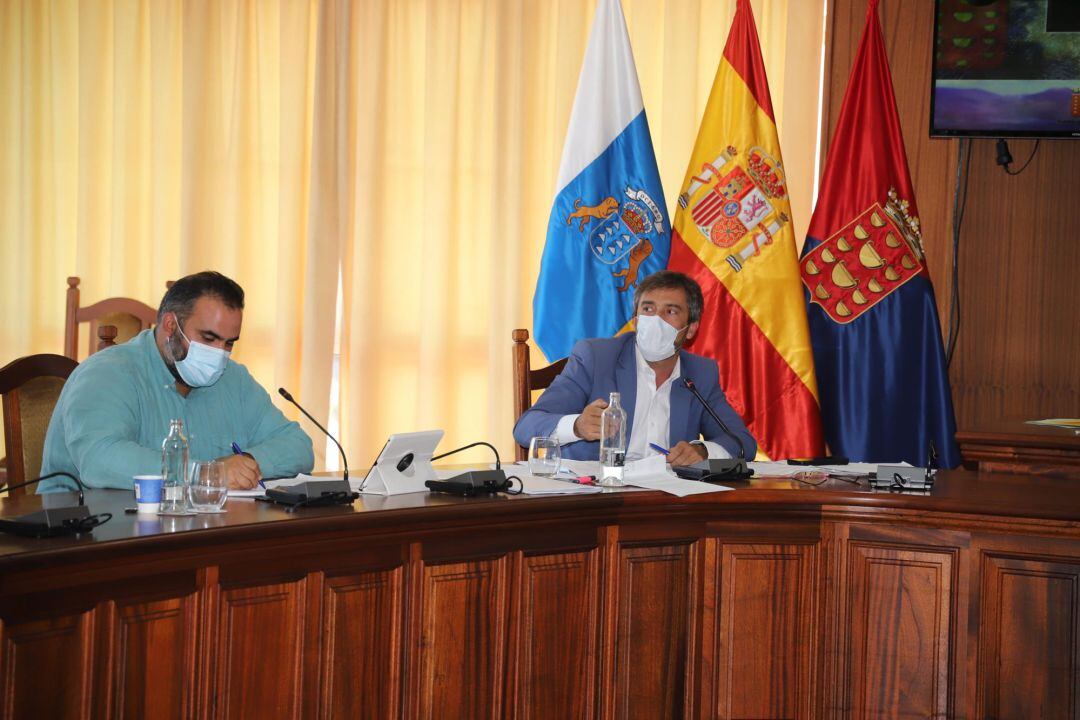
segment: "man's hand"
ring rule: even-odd
[[[596,399],[586,407],[575,421],[573,429],[574,433],[580,438],[590,441],[600,440],[601,420],[602,411],[608,407],[607,401],[600,399]]]
[[[224,464],[226,478],[230,489],[248,490],[254,488],[262,477],[258,463],[251,456],[244,454],[235,454],[217,459]]]
[[[691,465],[707,458],[707,450],[704,446],[692,444],[686,441],[681,441],[670,449],[667,459],[668,464],[672,466],[682,466]]]

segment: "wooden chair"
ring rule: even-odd
[[[109,298],[85,307],[80,307],[80,277],[68,277],[64,339],[64,355],[74,360],[78,360],[79,323],[89,323],[90,330],[87,356],[106,347],[127,341],[156,322],[157,309],[136,300],[128,298]],[[167,281],[166,288],[172,287],[173,281]]]
[[[512,331],[513,346],[512,350],[514,377],[514,421],[532,406],[532,392],[547,388],[561,372],[566,365],[567,359],[563,358],[545,367],[533,371],[530,366],[529,333],[527,329],[516,329]],[[527,459],[527,449],[519,446],[516,449],[516,460],[521,461]]]
[[[37,477],[40,472],[45,436],[53,410],[66,380],[79,363],[67,357],[53,354],[39,354],[19,358],[0,369],[0,395],[2,399],[4,430],[7,455],[6,462],[6,485],[14,485]],[[25,489],[10,491],[14,494],[24,493]]]

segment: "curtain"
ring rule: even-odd
[[[483,438],[511,453],[511,329],[531,326],[531,302],[566,126],[596,3],[577,0],[12,0],[0,4],[0,298],[0,364],[33,352],[61,351],[65,276],[81,275],[84,304],[119,294],[157,305],[166,280],[204,268],[216,268],[240,281],[247,293],[244,329],[235,354],[269,390],[284,384],[320,419],[328,418],[335,350],[340,351],[337,393],[342,441],[357,468],[370,462],[389,433],[443,427],[445,449]],[[623,0],[669,210],[676,198],[734,10],[735,0]],[[798,237],[808,224],[815,152],[823,0],[758,0],[755,10],[787,167]],[[323,443],[310,426],[320,460]],[[340,275],[341,317],[335,314]]]
[[[335,120],[318,82],[337,59],[319,46],[331,10],[315,2],[182,2],[178,0],[26,0],[0,3],[0,189],[0,288],[5,320],[0,326],[0,364],[27,353],[62,352],[65,277],[80,275],[83,305],[111,296],[132,297],[157,307],[167,280],[203,269],[216,269],[236,279],[246,290],[244,325],[234,356],[271,390],[285,384],[319,416],[327,416],[333,333],[340,236],[335,231],[336,207],[322,202],[317,192],[339,166],[332,149],[318,142],[319,132]],[[85,347],[87,328],[81,328],[80,347]]]

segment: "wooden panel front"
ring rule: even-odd
[[[646,492],[566,498],[393,497],[381,508],[323,509],[297,518],[251,503],[233,505],[219,527],[145,537],[122,509],[127,493],[87,498],[115,515],[96,538],[0,541],[0,718],[160,717],[649,718],[1063,717],[1080,720],[1080,491],[1073,480],[1033,476],[990,476],[943,472],[930,497],[808,487],[775,479],[752,480],[748,489],[688,499]],[[37,497],[12,500],[23,509]]]
[[[191,716],[196,687],[195,682],[196,601],[194,595],[152,601],[119,603],[114,609],[111,622],[115,653],[111,663],[113,670],[113,696],[117,704],[117,715],[126,718],[182,718]]]
[[[789,718],[810,716],[812,707],[812,683],[815,653],[815,628],[819,601],[815,587],[817,571],[817,550],[816,545],[722,544],[716,604],[719,615],[717,642],[718,695],[717,718]]]
[[[951,716],[950,705],[953,694],[950,649],[956,628],[955,593],[958,550],[944,548],[940,550],[900,545],[891,545],[853,540],[848,549],[848,592],[844,601],[849,613],[848,644],[845,673],[849,693],[847,707],[852,718],[896,717],[943,718]]]
[[[506,581],[505,558],[424,567],[420,590],[421,604],[420,635],[414,647],[418,678],[417,716],[422,718],[496,718],[501,716],[503,657],[506,638]]]
[[[515,716],[521,718],[592,718],[595,710],[595,690],[600,669],[597,649],[600,606],[597,551],[521,557],[513,616],[515,652],[513,658],[514,697]]]
[[[981,620],[978,690],[978,716],[998,718],[1057,718],[1074,720],[1080,717],[1080,558],[1061,558],[987,552],[983,556],[981,586],[983,616]]]
[[[685,702],[687,667],[687,624],[693,589],[690,572],[691,544],[678,544],[642,547],[621,547],[619,554],[618,577],[617,628],[615,642],[615,716],[619,718],[673,718],[682,716]]]
[[[245,718],[264,716],[279,718],[300,717],[301,678],[306,669],[302,661],[303,623],[306,612],[306,579],[294,582],[271,584],[221,590],[220,597],[221,640],[217,643],[217,687],[210,700],[216,717]]]
[[[88,718],[90,707],[93,634],[95,611],[88,611],[63,615],[48,619],[3,624],[0,630],[0,677],[2,681],[3,718]]]
[[[321,662],[323,674],[322,693],[323,717],[359,718],[392,718],[400,716],[403,618],[403,569],[399,568],[328,579],[324,585],[324,619],[321,632],[324,639]]]

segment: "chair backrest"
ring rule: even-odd
[[[37,477],[40,472],[45,435],[55,406],[65,381],[79,363],[67,357],[53,354],[39,354],[19,358],[0,369],[0,395],[2,399],[4,430],[7,455],[7,485],[14,485]],[[20,489],[11,492],[18,495],[26,490]]]
[[[110,345],[126,342],[143,330],[152,326],[156,321],[157,309],[137,300],[119,297],[106,299],[85,307],[80,307],[80,277],[68,277],[64,338],[64,354],[73,360],[78,360],[79,323],[89,323],[89,340],[87,348],[87,355]],[[106,327],[112,327],[114,331],[100,331]],[[165,284],[167,289],[174,283],[170,281]]]
[[[530,368],[529,332],[525,329],[516,329],[512,331],[513,346],[512,350],[514,383],[514,403],[515,421],[532,406],[532,392],[547,388],[561,372],[566,364],[567,359],[563,358],[545,367],[534,370]],[[519,461],[527,459],[527,450],[519,445],[516,449],[516,457]]]

